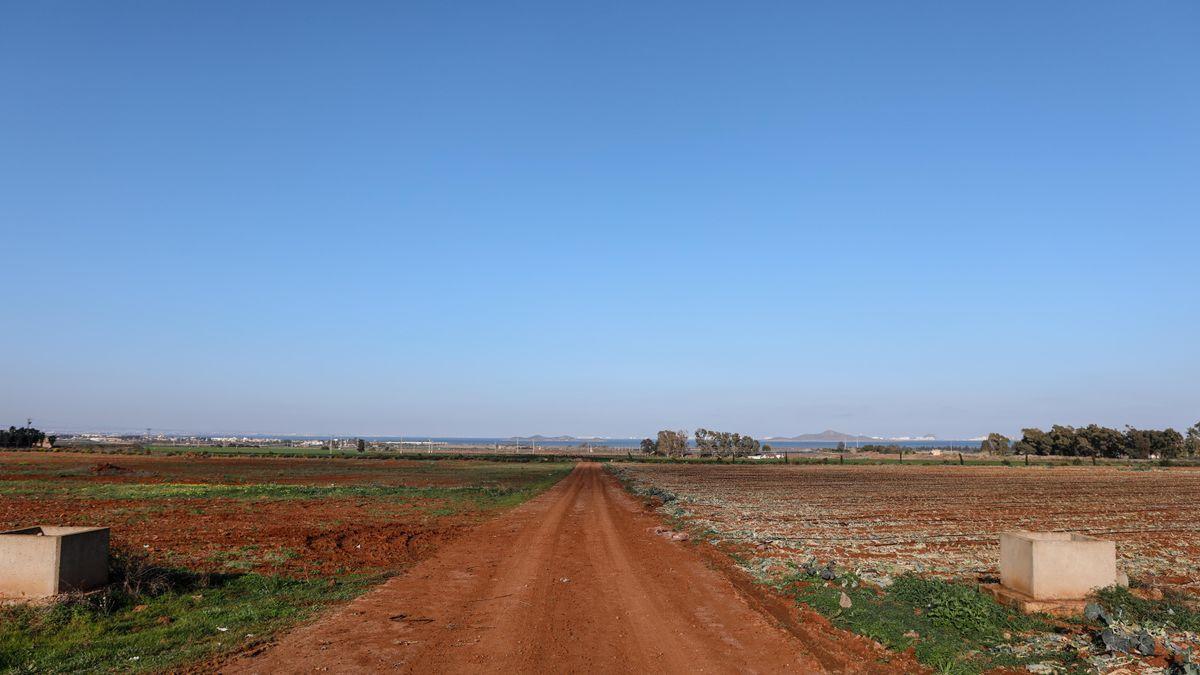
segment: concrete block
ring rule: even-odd
[[[90,590],[108,584],[109,528],[35,526],[0,533],[0,597],[11,599],[30,599],[43,598],[66,592]]]
[[[1000,534],[1000,568],[1001,584],[1034,600],[1069,600],[1085,598],[1094,589],[1115,585],[1117,578],[1115,543],[1075,533],[1018,531]]]

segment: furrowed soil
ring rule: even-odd
[[[890,654],[873,642],[833,628],[821,618],[765,594],[705,545],[666,538],[659,518],[596,464],[582,463],[572,474],[542,495],[475,528],[470,535],[448,543],[401,575],[318,621],[282,637],[278,643],[227,664],[226,672],[262,673],[315,671],[360,672],[395,670],[409,672],[916,672],[922,669],[907,655]]]
[[[971,466],[798,466],[622,464],[619,470],[634,488],[669,497],[667,509],[760,565],[764,571],[817,558],[820,562],[833,561],[841,568],[886,576],[910,572],[973,580],[998,576],[999,533],[1013,529],[1081,532],[1117,542],[1118,565],[1141,583],[1200,594],[1200,477],[1200,469],[1178,468]]]

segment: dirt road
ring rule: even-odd
[[[654,534],[658,520],[596,464],[584,463],[551,490],[447,546],[409,571],[315,623],[292,632],[262,653],[246,656],[226,666],[225,672],[373,672],[383,670],[414,672],[872,672],[899,670],[899,665],[881,665],[877,647],[814,618],[791,615],[730,578],[692,546]]]

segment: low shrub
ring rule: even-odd
[[[1073,655],[1053,652],[1034,652],[1018,659],[989,649],[1009,642],[1015,634],[1035,629],[1049,630],[1049,626],[1037,618],[1027,617],[1002,606],[969,585],[907,575],[896,578],[890,587],[881,589],[865,586],[853,575],[844,575],[826,581],[803,571],[782,582],[781,589],[829,618],[838,626],[875,640],[891,649],[901,651],[911,648],[919,661],[942,672],[975,673],[1042,661],[1052,661],[1068,666],[1074,665]],[[844,609],[839,601],[843,592],[851,599],[851,606]]]
[[[1167,592],[1161,601],[1141,598],[1133,594],[1128,588],[1114,586],[1096,591],[1096,600],[1113,616],[1122,620],[1144,625],[1161,626],[1170,625],[1187,631],[1200,632],[1200,611],[1184,597],[1174,592]]]

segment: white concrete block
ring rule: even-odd
[[[20,599],[43,598],[66,592],[90,590],[104,585],[108,582],[109,528],[36,526],[0,533],[0,597]]]
[[[1025,594],[1036,600],[1059,600],[1082,599],[1095,589],[1114,585],[1117,581],[1115,543],[1075,533],[1018,531],[1000,534],[1000,569],[1002,585]]]

